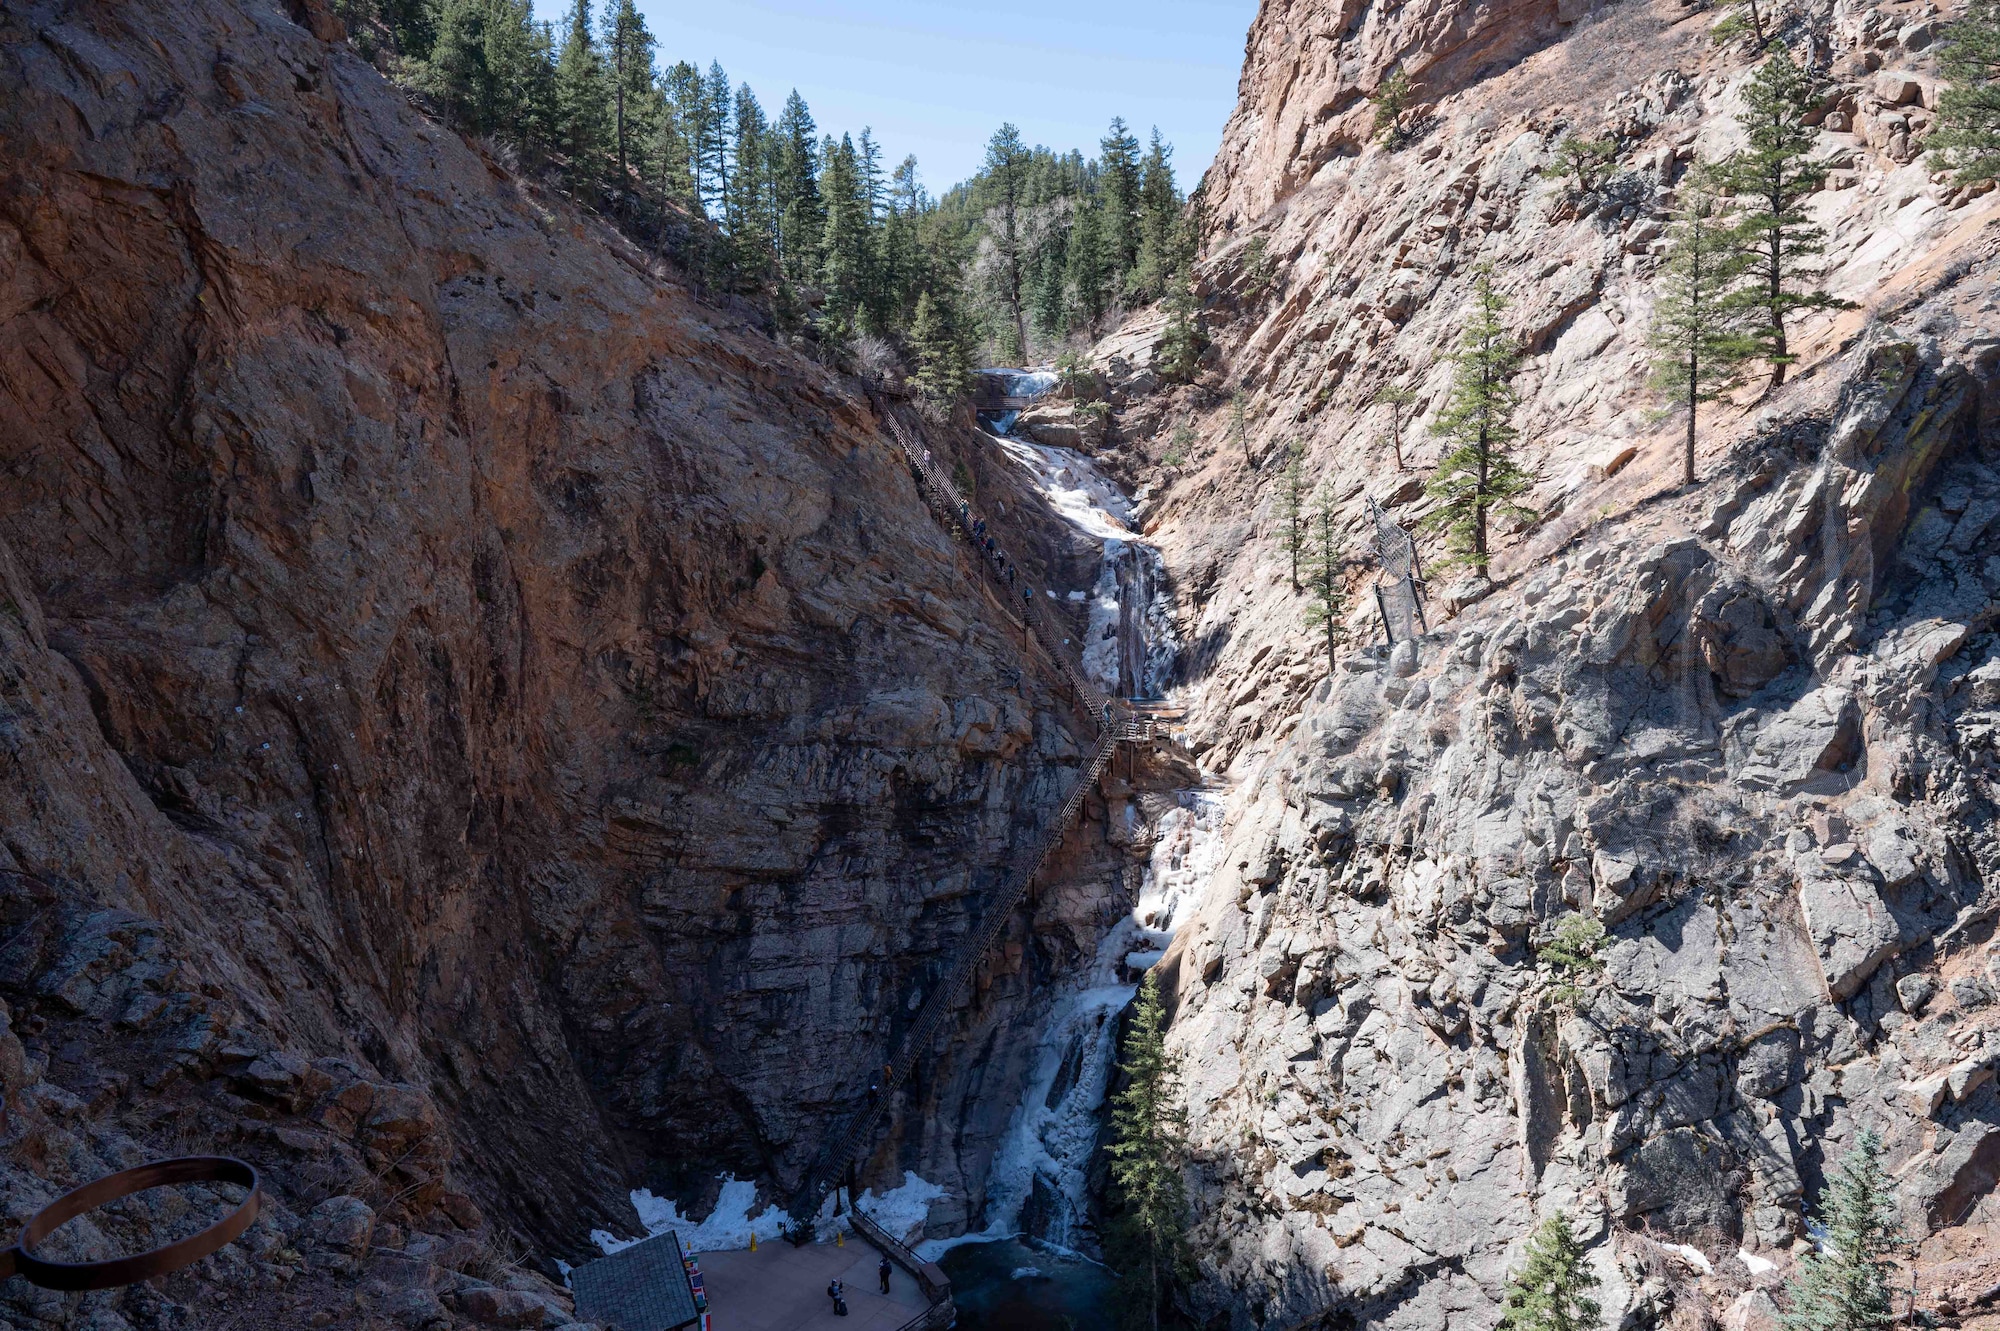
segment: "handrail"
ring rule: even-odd
[[[870,1218],[856,1205],[850,1209],[850,1217],[858,1232],[892,1261],[905,1268],[915,1280],[929,1303],[935,1304],[949,1300],[951,1296],[950,1280],[936,1264],[925,1260]]]
[[[982,960],[1079,813],[1090,790],[1107,767],[1120,742],[1151,742],[1158,733],[1155,720],[1108,696],[1091,681],[1039,599],[1030,590],[1019,601],[1026,624],[1062,672],[1099,732],[1088,760],[1055,816],[1045,826],[1031,858],[1019,859],[973,929],[954,952],[942,979],[933,984],[866,1104],[835,1125],[826,1135],[787,1207],[802,1243],[822,1203],[861,1144],[872,1136],[895,1090],[905,1081],[946,1020]],[[893,414],[884,409],[879,413],[934,504],[983,557],[989,572],[1007,588],[1002,571],[1004,553],[981,545],[972,508],[923,448],[916,444]]]

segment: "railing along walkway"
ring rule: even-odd
[[[973,929],[958,945],[942,977],[934,983],[875,1086],[868,1103],[836,1123],[827,1134],[787,1208],[802,1242],[824,1201],[857,1151],[870,1140],[893,1096],[931,1044],[1032,883],[1080,813],[1088,793],[1109,764],[1119,742],[1151,742],[1159,732],[1153,717],[1133,714],[1129,706],[1113,702],[1089,680],[1067,638],[1030,589],[1018,598],[1026,623],[1057,664],[1099,730],[1096,743],[1055,817],[1045,826],[1030,855],[1018,859]],[[939,510],[975,548],[1004,588],[1015,586],[1004,570],[1014,566],[996,544],[989,550],[977,527],[978,517],[928,454],[887,410],[880,411],[890,431]]]

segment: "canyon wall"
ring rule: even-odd
[[[1933,5],[1807,5],[1781,14],[1781,37],[1829,81],[1814,120],[1830,176],[1809,209],[1828,234],[1824,284],[1852,307],[1797,319],[1798,364],[1778,391],[1757,380],[1701,417],[1698,485],[1680,486],[1678,418],[1648,386],[1648,333],[1675,192],[1693,161],[1730,152],[1755,51],[1711,39],[1715,13],[1658,3],[1401,6],[1267,0],[1256,19],[1237,110],[1207,184],[1210,230],[1196,279],[1211,347],[1192,386],[1160,382],[1158,316],[1128,323],[1094,353],[1115,409],[1112,462],[1150,485],[1142,513],[1173,574],[1188,642],[1189,741],[1228,784],[1225,865],[1167,958],[1195,1150],[1195,1316],[1213,1327],[1489,1328],[1532,1225],[1563,1209],[1590,1241],[1609,1326],[1767,1328],[1828,1174],[1867,1127],[1882,1134],[1907,1229],[1921,1239],[1918,1306],[1977,1325],[1971,1298],[2000,1280],[2000,1061],[1991,731],[2000,563],[2000,320],[1995,291],[1996,196],[1930,174],[1921,152],[1937,89]],[[1489,264],[1522,352],[1519,456],[1536,474],[1528,519],[1500,523],[1492,582],[1442,567],[1442,542],[1426,530],[1427,627],[1390,646],[1377,607],[1371,497],[1412,528],[1435,506],[1423,488],[1475,273]],[[1336,669],[1290,581],[1279,498],[1286,449],[1295,443],[1347,546],[1349,611]],[[1617,161],[1593,190],[1556,179],[1555,146],[1568,133],[1616,141]],[[1368,95],[1400,64],[1417,91],[1403,144],[1375,142]],[[1572,912],[1609,929],[1595,967],[1568,976],[1541,951]],[[1379,390],[1393,383],[1415,393],[1399,471]],[[1169,467],[1167,436],[1186,419],[1202,442]],[[1238,439],[1229,397],[1240,392],[1251,429]]]
[[[834,1116],[856,1104],[907,1015],[903,1001],[966,929],[1013,853],[1061,799],[1091,735],[1023,644],[1019,619],[927,508],[862,387],[773,342],[752,311],[700,303],[658,258],[423,115],[354,53],[318,2],[4,3],[0,12],[0,983],[11,1031],[0,1043],[9,1221],[98,1172],[178,1149],[241,1154],[266,1169],[276,1207],[236,1257],[153,1290],[64,1298],[10,1283],[0,1313],[10,1324],[115,1326],[226,1301],[279,1324],[313,1306],[416,1324],[509,1271],[523,1298],[562,1298],[520,1272],[521,1245],[578,1260],[591,1226],[637,1231],[625,1191],[642,1183],[699,1211],[728,1170],[779,1195]],[[911,1116],[863,1178],[917,1168],[976,1210],[988,1155],[1018,1094],[1040,981],[1087,955],[1121,903],[1129,820],[1098,803],[972,997],[970,1052],[928,1069]],[[353,1281],[376,1221],[410,1266],[356,1306]],[[85,1251],[158,1239],[173,1216],[128,1214],[78,1238]]]

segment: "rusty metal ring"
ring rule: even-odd
[[[0,1279],[17,1274],[38,1287],[63,1291],[91,1290],[129,1285],[179,1270],[215,1252],[242,1234],[257,1217],[261,1185],[257,1171],[246,1162],[230,1157],[198,1156],[171,1159],[115,1173],[68,1192],[36,1213],[24,1227],[16,1246],[0,1251]],[[232,1213],[214,1225],[177,1242],[125,1258],[99,1262],[71,1263],[49,1261],[35,1256],[32,1249],[71,1219],[118,1199],[163,1185],[222,1182],[246,1186],[249,1195]]]

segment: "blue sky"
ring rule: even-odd
[[[1173,145],[1182,188],[1190,188],[1212,158],[1234,99],[1247,29],[1257,0],[1024,0],[1002,8],[929,0],[704,0],[638,0],[657,39],[660,62],[719,60],[734,82],[748,82],[773,115],[794,86],[805,97],[822,132],[853,132],[871,125],[890,163],[915,152],[926,187],[937,194],[978,168],[986,140],[1002,121],[1012,120],[1028,142],[1092,154],[1112,115],[1124,115],[1142,141],[1154,124]],[[569,0],[535,0],[538,18],[560,20]]]

